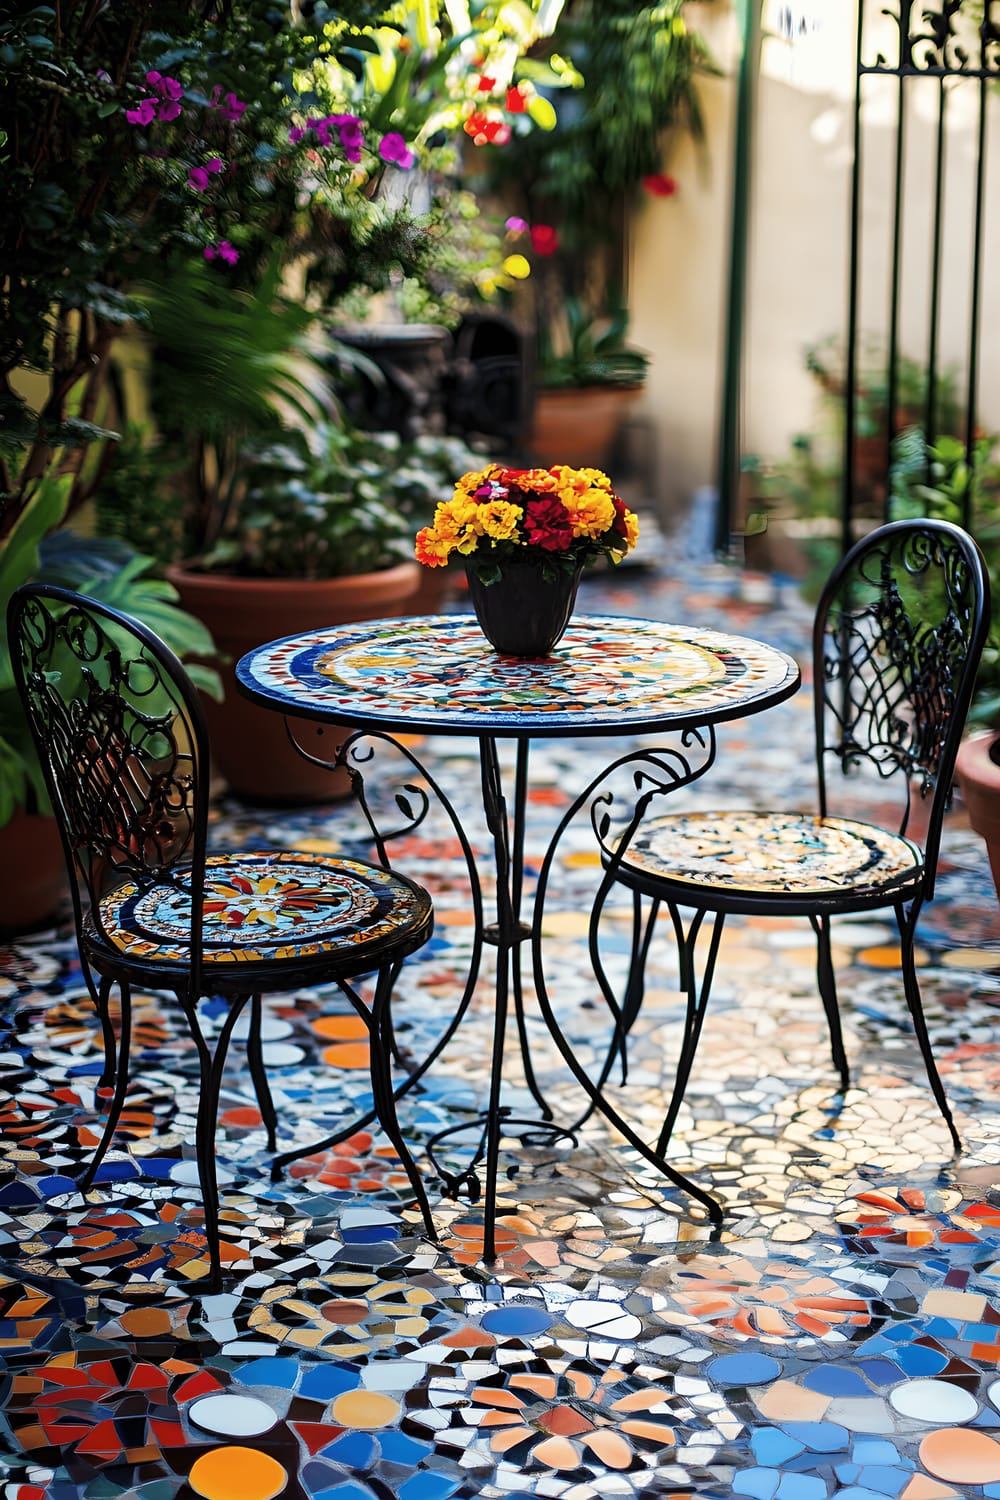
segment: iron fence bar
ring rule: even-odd
[[[945,164],[945,121],[947,97],[943,75],[938,81],[938,104],[935,152],[932,253],[925,423],[925,440],[928,447],[936,440],[937,410],[937,371],[943,217]]]
[[[842,485],[841,548],[844,555],[850,549],[852,538],[851,524],[855,499],[854,471],[856,374],[859,285],[859,262],[862,154],[861,149],[861,105],[862,71],[861,62],[864,27],[864,0],[857,0],[856,62],[857,66],[853,111],[853,156],[850,199],[851,215],[849,258],[847,342],[845,353],[845,382],[844,455]]]
[[[897,128],[894,169],[892,270],[891,274],[886,431],[886,483],[884,505],[884,519],[889,520],[890,485],[889,480],[892,458],[892,446],[896,428],[896,414],[898,402],[899,314],[901,280],[904,170],[905,166],[906,106],[903,78],[901,74],[897,81]]]
[[[970,312],[969,347],[967,373],[965,448],[967,461],[972,472],[978,399],[980,305],[982,285],[982,249],[985,191],[986,125],[987,87],[985,77],[979,80],[976,189],[973,244],[972,282]],[[972,484],[966,487],[962,499],[962,523],[966,531],[970,529],[975,519],[972,513]]]

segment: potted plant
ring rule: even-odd
[[[891,516],[898,519],[922,514],[963,524],[967,505],[976,537],[986,558],[991,590],[992,626],[976,680],[976,689],[968,720],[971,733],[962,741],[956,762],[956,775],[972,827],[986,842],[994,882],[1000,898],[1000,562],[1000,467],[994,457],[998,440],[994,435],[979,438],[970,460],[960,439],[944,435],[929,446],[920,428],[910,428],[894,440],[891,480]]]

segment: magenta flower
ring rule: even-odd
[[[183,98],[183,89],[179,81],[169,76],[161,75],[158,71],[152,70],[145,75],[145,81],[163,100],[178,101]]]
[[[415,165],[416,157],[414,153],[407,145],[403,136],[397,132],[389,132],[382,139],[379,146],[379,152],[383,160],[392,163],[405,170],[409,170]]]
[[[230,265],[235,265],[239,259],[239,253],[228,240],[224,240],[215,245],[205,245],[203,252],[204,258],[208,261],[220,259]]]
[[[306,134],[306,130],[300,127],[292,127],[289,131],[289,139],[292,145],[300,143],[304,138]]]
[[[224,168],[224,163],[222,159],[216,156],[214,156],[205,163],[205,171],[211,174],[217,174],[222,172]]]
[[[175,100],[166,100],[159,105],[158,110],[158,118],[162,121],[169,121],[177,118],[182,112],[181,104]]]
[[[505,228],[512,233],[523,233],[527,231],[529,227],[527,221],[518,216],[510,216],[505,222]]]
[[[221,103],[217,106],[226,122],[237,122],[245,112],[248,104],[239,100],[234,92],[228,92]]]
[[[189,171],[187,181],[189,186],[199,192],[203,192],[207,190],[210,180],[208,171],[202,167],[192,167]]]
[[[126,111],[126,118],[129,123],[134,125],[143,126],[150,124],[156,117],[155,101],[150,97],[141,101],[139,105],[134,109]]]

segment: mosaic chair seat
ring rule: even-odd
[[[932,1090],[957,1150],[961,1144],[934,1059],[923,1011],[914,960],[915,928],[923,904],[932,898],[943,819],[951,791],[955,759],[989,625],[989,584],[978,545],[957,526],[938,520],[890,522],[856,544],[835,568],[819,600],[813,630],[814,708],[818,801],[816,811],[693,811],[650,817],[655,792],[638,801],[628,828],[603,844],[605,883],[593,921],[609,888],[618,883],[632,890],[635,918],[631,968],[622,1005],[604,987],[617,1019],[616,1039],[604,1071],[606,1077],[642,1002],[644,964],[661,906],[668,909],[678,943],[681,984],[688,1000],[674,1086],[659,1140],[660,1151],[669,1141],[690,1075],[707,1007],[723,925],[728,914],[808,917],[817,938],[817,978],[842,1089],[850,1085],[831,954],[831,917],[891,908],[898,925],[904,994]],[[826,771],[831,758],[845,774],[865,768],[897,795],[898,823],[893,830],[831,812],[833,787]],[[701,977],[696,974],[695,943],[707,914],[715,918]],[[924,834],[918,844],[912,836],[916,792],[927,803]]]
[[[288,850],[207,853],[209,744],[203,713],[191,680],[174,654],[149,629],[105,605],[53,585],[26,585],[15,592],[8,611],[8,630],[16,684],[30,725],[66,852],[83,976],[101,1021],[106,1059],[98,1090],[111,1097],[100,1143],[78,1186],[87,1192],[111,1143],[125,1103],[129,1079],[132,987],[171,991],[176,996],[197,1051],[201,1088],[194,1146],[204,1206],[210,1289],[221,1285],[218,1188],[214,1143],[223,1070],[236,1022],[249,1004],[248,1065],[272,1152],[276,1145],[277,1120],[262,1059],[262,995],[333,982],[339,987],[368,1027],[374,1111],[403,1164],[430,1237],[435,1236],[427,1195],[397,1120],[391,1070],[394,1045],[389,1006],[393,984],[403,959],[427,942],[434,928],[430,896],[413,881],[383,865]],[[202,997],[222,997],[229,1005],[214,1045],[198,1013]],[[377,976],[370,1007],[349,981],[372,974]],[[110,1001],[118,989],[120,1022],[116,1041]]]

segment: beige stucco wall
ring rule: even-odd
[[[776,40],[765,42],[757,90],[742,414],[743,451],[781,459],[794,435],[820,425],[818,390],[804,366],[804,347],[845,328],[853,89],[854,5],[844,0],[837,6],[799,5],[801,13],[825,14],[823,29],[792,48]],[[700,84],[707,134],[704,154],[683,139],[670,150],[666,165],[680,185],[674,198],[645,198],[635,219],[630,276],[633,339],[654,355],[643,410],[655,426],[658,454],[657,499],[668,520],[680,516],[696,487],[717,480],[717,454],[729,240],[736,34],[729,0],[688,5],[688,18],[709,40],[725,74]],[[975,149],[976,86],[965,84],[948,101],[944,278],[939,329],[941,358],[965,366],[967,354]],[[937,84],[920,81],[909,93],[902,352],[924,360],[927,351],[932,177]],[[887,318],[895,84],[873,79],[865,94],[862,329],[885,333]],[[995,98],[989,128],[980,423],[1000,429],[1000,348],[989,334],[1000,308],[990,252],[1000,228],[1000,105]],[[866,27],[885,27],[881,0],[873,0]],[[881,33],[892,57],[892,34]]]

